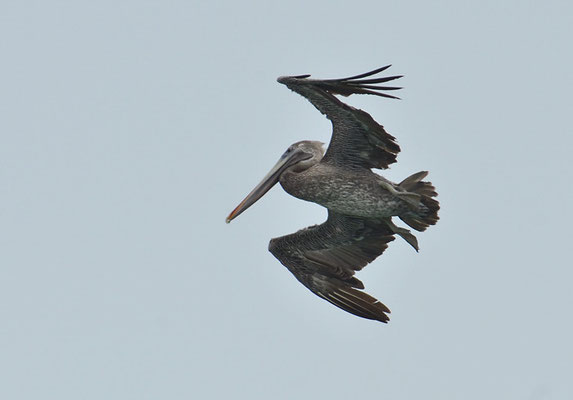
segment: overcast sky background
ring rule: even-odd
[[[572,48],[573,4],[569,1],[396,2],[382,1],[333,1],[278,2],[116,1],[17,1],[1,3],[0,24],[0,399],[322,399],[573,399],[573,264],[570,259],[572,215]],[[419,254],[398,238],[381,257],[358,274],[369,292],[393,310],[389,325],[353,317],[311,294],[267,251],[268,240],[325,220],[324,208],[292,198],[278,187],[228,226],[223,219],[252,188],[291,143],[303,139],[330,140],[330,124],[310,104],[274,81],[278,75],[310,73],[319,78],[336,78],[361,73],[389,63],[391,74],[404,74],[400,101],[361,96],[344,100],[367,111],[394,135],[403,149],[396,163],[383,175],[396,181],[420,170],[429,170],[442,206],[438,225],[419,235]]]

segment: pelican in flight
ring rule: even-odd
[[[321,298],[348,312],[363,318],[387,322],[390,311],[384,304],[361,290],[365,285],[353,275],[384,252],[397,234],[418,251],[417,238],[407,229],[396,225],[391,218],[398,217],[415,231],[423,231],[438,221],[439,204],[434,198],[437,194],[433,185],[423,180],[429,172],[424,171],[416,173],[396,184],[373,172],[372,168],[385,169],[395,162],[400,149],[394,138],[366,112],[343,103],[334,95],[369,94],[389,98],[398,98],[387,93],[401,88],[381,85],[402,76],[376,77],[389,66],[347,78],[322,80],[309,79],[310,75],[279,77],[278,82],[306,98],[331,121],[333,128],[331,141],[325,153],[322,143],[317,141],[300,141],[290,146],[266,176],[227,217],[227,224],[250,207],[278,182],[286,192],[300,199],[320,204],[328,209],[328,218],[324,223],[306,228],[292,234],[272,239],[269,244],[269,251],[305,286]]]

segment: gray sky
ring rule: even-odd
[[[573,91],[571,37],[573,6],[570,1],[522,2],[322,2],[190,2],[186,1],[10,2],[2,5],[0,32],[0,260],[0,399],[384,399],[573,399],[573,338],[570,245],[572,217],[571,98]],[[366,110],[396,137],[403,151],[385,177],[398,181],[418,170],[429,170],[442,206],[440,223],[419,236],[420,254],[399,239],[359,276],[368,291],[393,310],[388,325],[357,318],[326,303],[306,290],[267,250],[268,240],[325,220],[325,209],[290,197],[278,187],[228,226],[223,220],[290,144],[301,139],[330,140],[330,124],[305,100],[275,82],[278,75],[310,73],[319,78],[335,78],[364,72],[391,62],[391,73],[404,74],[400,101],[368,97],[349,98],[347,102]]]

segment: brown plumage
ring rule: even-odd
[[[422,181],[428,173],[424,171],[415,174],[396,184],[372,172],[371,168],[386,168],[395,161],[400,148],[391,135],[367,113],[341,102],[334,95],[371,94],[389,98],[397,98],[384,92],[400,89],[398,87],[378,85],[396,79],[402,76],[372,77],[390,67],[386,66],[367,73],[341,79],[319,80],[309,79],[309,75],[277,78],[279,82],[305,97],[333,123],[332,139],[325,154],[319,141],[301,141],[290,146],[270,172],[236,208],[227,219],[228,223],[253,204],[278,182],[290,194],[301,199],[317,203],[327,208],[329,212],[327,222],[270,241],[269,251],[294,274],[297,279],[315,294],[342,309],[360,317],[387,322],[389,309],[379,301],[362,291],[365,285],[353,275],[384,252],[394,235],[399,235],[418,251],[418,240],[409,230],[395,225],[391,218],[397,216],[410,227],[421,232],[438,221],[439,203],[433,198],[438,195],[430,182]]]

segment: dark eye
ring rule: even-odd
[[[294,146],[290,146],[283,154],[282,157],[286,157],[287,156],[292,152],[293,152],[295,148]]]

